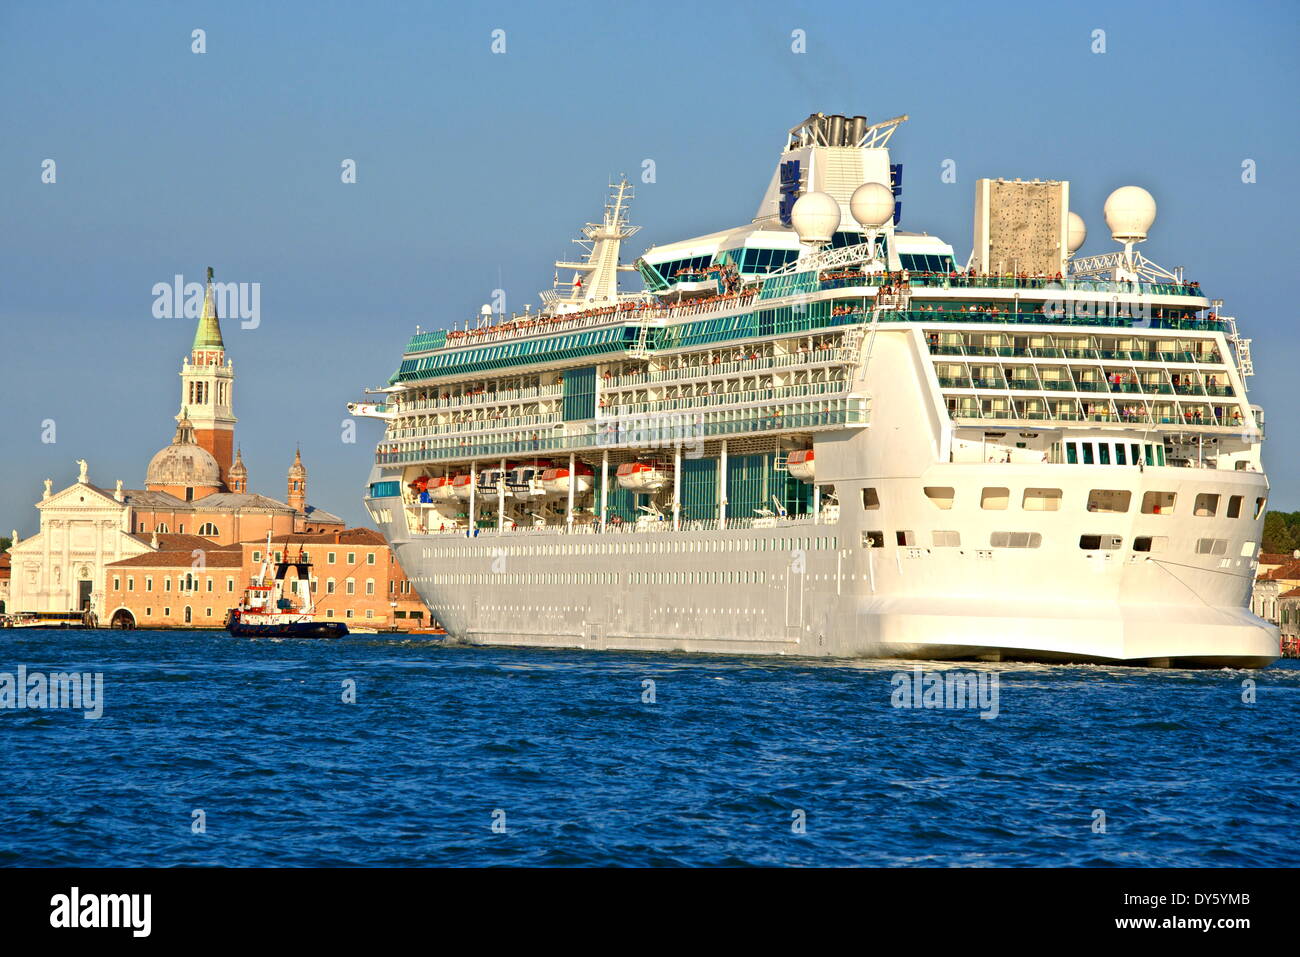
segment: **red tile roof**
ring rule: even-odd
[[[1294,588],[1280,595],[1278,599],[1296,598],[1300,598],[1300,587]]]
[[[238,544],[220,545],[211,539],[196,535],[180,533],[158,533],[159,550],[201,549],[208,551],[223,549],[239,549]],[[131,533],[134,538],[145,544],[152,544],[153,533]]]
[[[1300,561],[1290,560],[1287,563],[1272,569],[1260,577],[1270,580],[1300,580]]]
[[[1258,562],[1262,565],[1280,565],[1288,563],[1294,560],[1293,555],[1286,553],[1265,553],[1261,552],[1258,558]]]
[[[323,544],[369,545],[382,546],[387,544],[382,535],[373,529],[363,528],[341,530],[338,534],[332,532],[322,533],[299,533],[272,535],[272,545]],[[248,545],[264,544],[267,540],[263,537],[256,540],[248,540],[241,544]]]
[[[184,550],[161,550],[109,563],[107,567],[147,567],[192,569],[195,560],[190,549]],[[213,549],[205,554],[204,563],[207,568],[242,568],[242,552],[238,551]],[[203,569],[194,569],[201,574]]]

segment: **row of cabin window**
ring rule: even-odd
[[[1245,499],[1243,495],[1226,496],[1219,493],[1200,493],[1194,498],[1192,514],[1196,517],[1218,517],[1226,498],[1223,517],[1231,519],[1243,518]],[[1094,489],[1089,492],[1086,506],[1088,511],[1106,513],[1127,513],[1131,508],[1132,491],[1117,489]],[[1060,509],[1064,491],[1057,488],[1025,488],[1020,506],[1027,511],[1056,511]],[[1149,491],[1143,494],[1141,514],[1173,515],[1178,495],[1173,492]],[[986,510],[1006,510],[1012,497],[1008,487],[983,487],[979,505]],[[954,487],[926,487],[922,491],[938,509],[947,510],[953,507],[956,495]],[[862,488],[863,509],[868,511],[880,509],[880,500],[876,488]],[[1256,521],[1263,514],[1267,497],[1257,497],[1253,517]]]
[[[1035,549],[1042,546],[1041,533],[997,531],[990,534],[989,548],[1024,548]],[[1084,533],[1079,539],[1079,548],[1086,551],[1117,550],[1123,547],[1123,536]],[[1159,552],[1168,548],[1168,536],[1138,536],[1133,539],[1133,551],[1138,552]],[[1229,540],[1216,538],[1202,538],[1197,540],[1195,554],[1220,556],[1226,555]],[[932,548],[961,547],[961,533],[954,530],[937,530],[932,533]],[[884,548],[885,537],[884,531],[875,530],[862,532],[862,548]],[[895,532],[896,544],[901,547],[919,547],[918,536],[912,531],[900,530]],[[1243,542],[1241,557],[1253,557],[1256,542]]]

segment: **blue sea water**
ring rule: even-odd
[[[97,721],[70,710],[0,710],[0,866],[213,865],[916,865],[1293,866],[1300,862],[1296,733],[1300,709],[1300,668],[1288,661],[1260,672],[1014,665],[924,665],[927,671],[975,671],[998,675],[998,715],[989,721],[973,709],[894,708],[894,677],[914,664],[454,647],[434,641],[358,636],[335,642],[237,640],[222,633],[0,631],[0,672],[102,671],[105,709]],[[1245,681],[1255,681],[1255,702],[1242,701]],[[206,830],[194,834],[194,811],[202,810]],[[348,681],[355,682],[356,703],[342,701]]]

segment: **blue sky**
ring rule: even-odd
[[[313,503],[362,523],[361,493],[377,431],[363,419],[356,445],[340,441],[345,402],[388,378],[413,327],[440,328],[469,315],[500,285],[512,310],[534,301],[581,223],[599,214],[608,178],[655,160],[658,182],[639,186],[631,216],[644,227],[629,250],[745,222],[752,216],[787,129],[813,111],[911,116],[891,145],[905,168],[903,228],[939,234],[969,253],[974,180],[984,176],[1070,179],[1072,204],[1091,227],[1084,255],[1113,249],[1100,215],[1106,194],[1130,182],[1152,190],[1160,212],[1144,254],[1201,281],[1255,340],[1252,398],[1268,410],[1267,460],[1275,508],[1300,509],[1300,434],[1290,404],[1298,350],[1291,295],[1298,207],[1296,98],[1300,85],[1300,7],[1292,3],[892,4],[647,4],[7,3],[0,12],[0,529],[33,532],[42,477],[69,485],[83,456],[95,482],[140,487],[149,457],[171,438],[192,322],[153,318],[151,287],[180,273],[196,282],[209,264],[221,279],[261,283],[261,327],[248,331],[226,322],[226,344],[235,364],[237,429],[254,490],[282,498],[295,444],[301,444]],[[340,163],[356,160],[358,183],[340,183]],[[207,53],[191,53],[193,29],[206,30]],[[57,183],[40,182],[44,159],[56,160]],[[57,422],[57,443],[41,443],[43,420]],[[492,30],[505,30],[506,53],[491,53]],[[807,53],[790,51],[794,29],[806,31]],[[1243,160],[1256,161],[1257,183],[1241,182]],[[940,181],[945,159],[956,161],[957,183]],[[1091,52],[1093,30],[1105,30],[1106,53]]]

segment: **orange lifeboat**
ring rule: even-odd
[[[453,477],[452,482],[452,493],[455,498],[464,501],[468,501],[471,497],[473,486],[471,474],[463,473]]]
[[[787,469],[791,476],[806,482],[812,482],[814,478],[814,449],[807,449],[790,452],[787,459]]]
[[[541,484],[546,493],[550,495],[568,494],[571,482],[570,470],[566,467],[548,468],[541,475]],[[582,494],[591,490],[593,482],[593,469],[584,463],[579,462],[576,466],[572,482],[575,494]]]
[[[429,483],[428,490],[431,499],[435,502],[448,502],[456,499],[451,477],[442,476],[431,479]]]
[[[616,476],[620,487],[638,492],[648,492],[660,490],[671,480],[672,474],[671,467],[659,462],[651,460],[626,463],[618,466]]]

